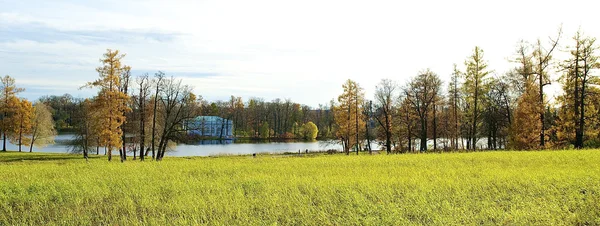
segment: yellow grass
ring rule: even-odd
[[[418,224],[454,225],[475,224],[542,225],[583,224],[600,225],[600,150],[580,151],[502,152],[402,155],[319,155],[299,157],[261,156],[254,158],[248,156],[209,158],[167,158],[161,162],[107,162],[104,157],[93,158],[88,163],[78,155],[15,153],[0,153],[0,225],[25,224],[35,225],[44,224],[90,225],[106,224],[131,225],[151,224],[270,225],[274,224],[293,225],[395,225]]]

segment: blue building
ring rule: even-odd
[[[186,129],[189,134],[193,135],[197,135],[206,137],[221,138],[229,139],[233,138],[233,122],[230,120],[215,116],[199,116],[186,123]]]

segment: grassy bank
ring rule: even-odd
[[[302,157],[280,156],[197,158],[167,158],[161,162],[108,162],[103,158],[93,158],[87,163],[78,155],[26,153],[0,153],[0,225],[25,224],[69,224],[86,225],[109,224],[188,224],[255,225],[276,224],[341,225],[356,224],[385,225],[426,224],[536,224],[541,225],[564,224],[600,224],[600,150],[582,151],[508,152],[441,154],[352,156],[338,155],[314,155]]]

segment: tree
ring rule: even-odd
[[[259,134],[261,138],[266,139],[268,139],[270,134],[269,122],[263,122],[260,128]]]
[[[101,120],[101,130],[99,136],[101,140],[101,144],[107,148],[109,162],[112,158],[112,153],[113,149],[121,147],[123,142],[122,137],[123,134],[122,127],[126,119],[124,113],[131,110],[126,104],[129,98],[120,88],[121,81],[120,81],[124,68],[121,64],[121,60],[125,55],[116,50],[108,49],[104,56],[100,61],[103,65],[96,69],[100,78],[96,81],[87,83],[86,87],[96,87],[100,89],[98,95],[94,103],[94,110],[98,112]],[[121,156],[121,161],[124,161],[123,156]]]
[[[461,114],[460,104],[462,100],[462,94],[460,89],[459,80],[462,74],[458,69],[456,64],[454,64],[454,68],[449,85],[448,92],[448,103],[450,104],[449,109],[451,116],[450,120],[452,125],[449,132],[452,137],[450,142],[453,149],[457,150],[459,142],[460,134],[460,127],[461,123],[459,119],[462,117]]]
[[[11,99],[17,103],[13,104],[16,106],[12,120],[13,125],[11,127],[12,129],[9,134],[9,140],[14,144],[18,145],[19,151],[20,153],[22,150],[22,146],[23,144],[27,145],[30,141],[29,135],[31,134],[33,114],[33,107],[31,103],[25,99],[15,99]]]
[[[303,138],[306,140],[312,140],[316,139],[318,132],[318,128],[314,123],[309,121],[309,122],[302,125],[302,130]]]
[[[538,113],[540,110],[540,105],[535,104],[538,96],[537,87],[533,82],[527,85],[525,91],[517,101],[517,107],[514,114],[514,121],[511,125],[510,141],[509,143],[512,148],[519,150],[523,150],[534,149],[538,147],[538,140],[539,138],[538,133],[542,125],[538,120]]]
[[[140,152],[139,156],[141,161],[144,161],[145,154],[146,134],[146,102],[149,95],[149,91],[150,87],[148,74],[144,74],[146,75],[141,76],[136,79],[138,85],[139,93],[138,98],[137,105],[139,116],[139,144]]]
[[[575,68],[576,76],[580,77],[581,88],[580,89],[581,94],[579,95],[578,105],[580,109],[579,112],[579,127],[576,132],[578,132],[576,146],[578,148],[583,148],[584,146],[585,129],[586,107],[586,100],[589,95],[587,91],[591,84],[598,85],[598,77],[592,73],[594,71],[600,68],[600,63],[598,60],[598,56],[596,52],[599,48],[595,43],[596,38],[586,37],[582,38],[578,31],[576,42],[581,42],[581,53],[574,53],[582,55],[579,57],[575,57],[581,60],[581,68]]]
[[[337,136],[341,141],[345,152],[348,156],[351,148],[355,147],[357,155],[359,150],[360,140],[359,135],[360,135],[365,122],[362,116],[362,106],[360,105],[364,100],[364,94],[361,87],[354,81],[348,79],[343,85],[344,92],[338,98],[339,105],[335,106],[334,115],[335,113],[335,120],[338,127]]]
[[[405,99],[409,102],[412,109],[418,115],[420,124],[420,151],[424,153],[427,149],[427,139],[428,135],[427,130],[429,113],[432,108],[435,101],[439,94],[441,86],[441,81],[437,74],[428,69],[420,72],[420,73],[409,82],[408,86],[404,88]]]
[[[39,101],[42,102],[51,109],[53,121],[55,122],[55,127],[57,131],[72,130],[73,132],[75,127],[74,118],[77,113],[78,115],[78,100],[69,94],[65,94],[60,96],[47,96],[41,97]]]
[[[562,28],[560,28],[557,37],[554,39],[550,38],[550,48],[545,48],[542,44],[540,39],[538,39],[533,52],[533,60],[534,64],[533,69],[533,73],[537,76],[538,84],[538,102],[540,106],[538,109],[540,109],[539,116],[539,120],[542,125],[540,131],[540,148],[545,148],[545,128],[544,109],[546,108],[543,90],[544,86],[551,84],[548,74],[548,68],[551,62],[553,52],[557,46],[562,33]]]
[[[496,150],[501,144],[507,135],[510,123],[510,107],[508,104],[508,85],[503,78],[492,78],[490,81],[490,88],[484,99],[486,108],[483,113],[483,120],[487,137],[488,149]]]
[[[32,152],[33,146],[39,147],[43,147],[49,144],[54,144],[54,138],[57,134],[54,122],[52,118],[51,109],[46,105],[42,102],[36,102],[33,107],[33,115],[31,135],[30,152]]]
[[[408,99],[407,96],[403,96],[399,101],[398,115],[401,115],[401,117],[397,117],[398,121],[397,133],[399,137],[398,141],[401,142],[401,147],[406,147],[405,152],[413,152],[413,137],[415,136],[416,126],[416,122],[418,117],[413,109],[412,104]],[[406,145],[404,145],[404,140],[406,141]]]
[[[161,92],[159,94],[160,98],[160,127],[161,129],[158,134],[159,140],[158,151],[155,159],[159,161],[164,157],[168,143],[173,140],[179,132],[183,132],[183,124],[197,115],[196,98],[192,92],[191,87],[182,84],[181,80],[177,80],[172,77],[170,79],[166,79],[162,84]]]
[[[155,154],[155,150],[156,140],[155,141],[157,130],[156,125],[157,115],[158,101],[160,97],[159,94],[161,85],[162,85],[165,75],[162,71],[158,71],[155,75],[154,85],[156,86],[155,91],[153,99],[153,113],[151,137],[151,143],[152,159],[154,160],[156,156]]]
[[[470,120],[470,133],[467,139],[471,141],[470,147],[474,150],[476,150],[476,145],[478,138],[477,130],[480,122],[480,117],[483,107],[481,101],[489,90],[486,84],[488,76],[490,72],[486,70],[488,66],[482,57],[484,57],[483,50],[476,46],[471,56],[469,56],[465,62],[466,67],[465,80],[463,87],[466,95],[466,100],[468,103],[469,108],[466,113]]]
[[[85,99],[77,103],[77,110],[73,117],[73,124],[75,127],[75,138],[71,146],[71,151],[75,153],[83,153],[83,157],[87,160],[89,151],[92,151],[95,146],[97,156],[99,153],[99,149],[103,144],[101,140],[101,132],[104,127],[102,117],[102,112],[96,110],[95,104],[96,100],[90,99]],[[105,155],[107,154],[105,147]]]
[[[7,75],[0,79],[1,84],[0,89],[0,113],[1,121],[0,128],[2,133],[3,145],[2,151],[6,152],[6,146],[7,134],[12,128],[13,123],[13,119],[11,118],[14,114],[17,107],[16,103],[19,101],[15,101],[16,95],[25,89],[16,87],[14,78]]]
[[[375,96],[376,104],[376,113],[375,118],[379,124],[385,136],[385,140],[386,150],[389,155],[391,153],[392,137],[392,114],[394,111],[394,106],[393,102],[396,88],[396,84],[392,81],[388,79],[382,79],[376,87]]]
[[[364,116],[366,122],[365,125],[365,136],[367,143],[366,149],[368,150],[369,154],[372,154],[371,142],[374,138],[372,134],[373,133],[370,129],[373,116],[373,112],[372,101],[370,100],[365,100],[362,105],[363,111],[362,110],[363,118]]]
[[[127,119],[128,117],[127,113],[132,112],[131,108],[129,106],[131,99],[128,95],[128,91],[131,77],[131,66],[124,66],[122,70],[121,76],[119,79],[120,83],[119,87],[119,91],[124,94],[127,98],[123,103],[123,109],[129,109],[122,112],[123,118]],[[126,160],[126,150],[127,152],[126,145],[127,142],[126,137],[126,128],[129,123],[126,119],[121,125],[120,129],[122,130],[121,141],[122,139],[122,146],[120,150],[120,156],[122,161]]]
[[[579,30],[573,38],[574,42],[574,46],[569,47],[571,58],[565,61],[561,66],[564,72],[562,79],[564,94],[558,99],[561,104],[559,116],[562,123],[559,126],[560,137],[564,140],[571,141],[577,149],[584,148],[584,142],[588,128],[589,121],[594,118],[595,113],[589,114],[597,111],[593,108],[598,104],[591,101],[594,87],[590,85],[599,85],[598,77],[591,72],[600,68],[596,52],[599,48],[595,43],[596,39],[584,36]],[[568,136],[575,130],[574,141]],[[589,125],[593,128],[594,125]]]

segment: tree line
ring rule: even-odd
[[[437,74],[429,69],[422,70],[410,79],[407,84],[399,85],[390,79],[384,79],[377,85],[373,101],[366,100],[362,89],[356,81],[348,80],[343,86],[345,92],[338,97],[338,103],[333,107],[337,128],[337,137],[343,145],[345,153],[349,154],[350,150],[370,150],[370,142],[373,138],[381,142],[387,153],[400,152],[422,152],[432,149],[436,151],[489,149],[515,149],[519,150],[557,148],[600,148],[600,93],[598,75],[599,66],[597,38],[586,36],[580,30],[563,46],[558,45],[562,38],[562,29],[558,30],[557,35],[545,41],[539,39],[532,43],[520,41],[510,60],[515,67],[500,76],[489,68],[482,49],[475,46],[471,55],[467,56],[462,67],[456,64],[446,87]],[[543,89],[553,82],[559,82],[563,91],[551,104]],[[559,50],[570,54],[567,59],[558,59],[554,57]],[[376,121],[375,134],[362,124]],[[557,74],[561,77],[555,81],[550,80],[550,74]]]
[[[438,74],[429,69],[421,70],[404,85],[390,79],[383,79],[377,84],[373,99],[366,98],[362,87],[356,81],[348,80],[342,85],[344,91],[337,99],[314,108],[284,99],[264,100],[260,98],[251,98],[245,101],[240,97],[231,96],[228,100],[208,102],[180,80],[159,71],[154,74],[132,75],[130,66],[122,64],[125,55],[116,50],[107,50],[96,69],[99,75],[97,80],[84,84],[81,88],[97,88],[98,94],[92,98],[78,99],[69,95],[41,97],[34,105],[16,95],[24,90],[16,87],[13,79],[7,76],[2,79],[1,110],[3,139],[19,145],[49,144],[57,130],[74,132],[76,136],[72,151],[83,153],[86,159],[90,152],[100,154],[101,148],[111,161],[113,151],[118,151],[120,161],[127,161],[127,153],[133,153],[133,158],[161,160],[170,146],[189,139],[186,123],[201,115],[218,116],[234,124],[232,134],[237,138],[268,139],[319,138],[338,140],[346,154],[365,150],[371,152],[375,143],[388,153],[486,149],[528,149],[600,147],[600,94],[597,72],[599,68],[596,39],[585,35],[579,30],[570,40],[564,41],[560,28],[556,36],[534,42],[520,41],[510,61],[514,66],[509,72],[499,75],[490,69],[483,50],[477,46],[462,64],[455,64],[448,83],[444,84]],[[551,104],[543,89],[552,82],[560,82],[563,92]],[[554,58],[560,50],[570,55],[565,59]],[[553,73],[561,76],[554,81],[549,78]]]

